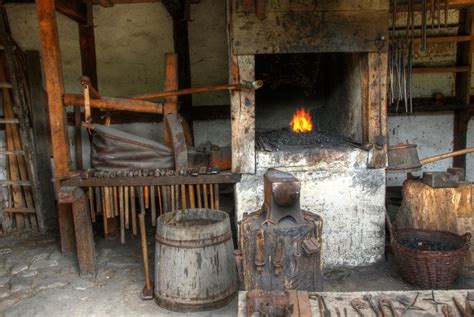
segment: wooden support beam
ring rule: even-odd
[[[472,116],[473,112],[468,110],[469,111],[456,111],[454,115],[453,136],[453,151],[465,149],[467,145],[467,135],[469,122]],[[464,73],[457,73],[455,79],[455,85],[456,99],[460,102],[466,104],[470,104],[471,79],[471,71]],[[469,8],[459,9],[459,25],[458,34],[474,35],[474,7],[467,7]],[[468,42],[461,42],[457,43],[457,49],[456,58],[457,64],[468,65],[471,70],[472,56],[474,46],[473,39]],[[456,167],[466,168],[466,155],[464,155],[453,158],[453,166]]]
[[[57,213],[55,203],[55,194],[53,185],[51,181],[53,174],[50,160],[51,156],[51,147],[49,133],[49,127],[46,96],[43,90],[40,55],[38,51],[26,51],[26,55],[31,104],[32,109],[30,113],[33,133],[34,144],[36,156],[38,174],[39,188],[45,215],[46,227],[54,227],[57,219]]]
[[[165,56],[165,76],[164,91],[173,91],[178,89],[178,58],[177,54],[167,53]],[[163,108],[164,120],[166,120],[166,115],[170,113],[177,113],[177,108],[178,96],[170,96],[165,98],[165,100]],[[164,126],[164,143],[171,146],[171,134],[165,123]]]
[[[187,0],[165,0],[161,1],[169,13],[173,20],[173,34],[174,50],[178,57],[178,89],[191,88],[191,72],[188,33],[189,3]],[[192,95],[183,95],[178,98],[180,107],[179,112],[188,124],[192,133],[192,122],[193,118],[192,111]]]
[[[87,22],[86,10],[86,6],[84,2],[80,0],[55,0],[55,9],[59,12],[77,22],[81,24],[86,24]],[[6,0],[5,3],[35,3],[35,0]]]
[[[158,114],[163,113],[163,107],[161,103],[157,103],[148,101],[123,98],[105,97],[101,97],[101,99],[91,99],[90,102],[91,102],[90,106],[94,108],[111,110],[130,111],[137,112]],[[84,96],[80,94],[73,94],[67,93],[63,95],[64,106],[73,105],[71,106],[82,107],[84,106]]]
[[[87,200],[84,191],[78,187],[62,187],[58,193],[58,201],[61,203],[72,204],[72,212],[74,223],[74,227],[76,239],[76,244],[80,275],[82,276],[87,275],[94,275],[96,268],[96,258],[92,227],[89,213],[86,204]]]
[[[36,0],[36,9],[38,18],[42,50],[45,84],[47,92],[50,125],[52,145],[52,153],[54,161],[54,177],[59,178],[69,175],[70,170],[69,165],[70,159],[68,137],[65,111],[62,100],[63,90],[63,82],[60,52],[54,0]],[[74,239],[72,223],[72,215],[70,211],[70,205],[64,204],[58,204],[58,217],[62,252],[69,252],[73,250],[74,244]]]
[[[237,173],[255,173],[255,90],[240,90],[238,91],[231,91],[231,123],[232,145],[232,172]],[[240,83],[245,80],[254,81],[255,73],[255,55],[231,55],[230,66],[231,83]]]

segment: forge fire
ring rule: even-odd
[[[313,122],[310,113],[303,108],[300,108],[296,110],[297,111],[293,114],[293,118],[289,124],[291,128],[291,132],[292,131],[296,133],[302,133],[311,132],[313,129]]]

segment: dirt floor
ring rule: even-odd
[[[177,316],[183,315],[164,310],[157,306],[154,301],[141,301],[140,295],[144,282],[139,240],[129,238],[124,246],[117,240],[105,240],[101,238],[96,239],[98,258],[98,273],[96,277],[87,279],[79,277],[75,258],[72,254],[62,255],[58,243],[54,237],[46,235],[23,234],[9,237],[0,238],[0,316],[37,316],[134,315]],[[374,266],[356,269],[329,270],[325,272],[325,291],[405,290],[414,288],[401,281],[392,262],[385,261]],[[235,298],[228,306],[214,311],[189,314],[189,316],[237,316],[237,302]],[[474,270],[464,270],[453,288],[474,289]],[[153,250],[154,244],[150,242],[149,250]]]

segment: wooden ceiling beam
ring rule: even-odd
[[[87,7],[85,3],[81,0],[55,0],[55,9],[59,12],[77,22],[81,24],[87,24]],[[6,4],[13,3],[35,3],[35,0],[6,0],[5,2]]]

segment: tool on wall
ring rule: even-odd
[[[392,0],[391,8],[392,12],[391,19],[389,51],[389,100],[391,104],[394,104],[397,112],[399,111],[400,102],[404,103],[406,113],[412,113],[413,109],[412,90],[414,47],[416,43],[420,43],[420,48],[422,52],[426,52],[428,44],[428,26],[431,25],[431,31],[436,28],[440,29],[442,24],[442,17],[441,11],[444,10],[444,27],[448,28],[448,18],[449,0],[445,0],[442,4],[441,0],[422,0],[418,2],[414,0],[409,0],[402,2],[398,0]],[[404,26],[397,27],[398,14],[405,11],[398,8],[400,4],[406,9],[406,21]],[[415,38],[415,14],[420,14],[419,37]],[[404,37],[402,34],[405,29]]]

